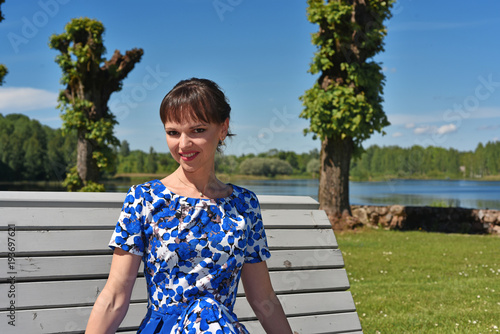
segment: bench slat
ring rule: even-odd
[[[21,208],[15,207],[0,207],[0,214],[5,224],[2,229],[7,230],[7,224],[15,224],[17,229],[35,229],[39,228],[46,230],[55,227],[59,229],[88,229],[96,227],[113,229],[119,216],[120,212],[120,208],[71,208],[49,207],[34,208],[32,207]],[[267,229],[276,228],[300,228],[305,229],[320,228],[331,228],[331,225],[324,211],[314,210],[282,210],[270,209],[268,210],[262,210],[263,221]]]
[[[362,334],[360,321],[356,312],[349,313],[321,315],[294,317],[289,317],[288,319],[294,333],[301,334],[330,334],[341,333],[343,334],[358,333]],[[243,323],[251,334],[266,334],[258,321],[248,321]]]
[[[37,308],[61,306],[76,306],[80,305],[93,304],[97,296],[104,287],[106,279],[95,279],[93,280],[78,280],[43,282],[21,283],[16,283],[16,307],[20,308],[33,307]],[[280,271],[270,273],[271,280],[274,288],[277,294],[288,293],[301,293],[307,291],[344,291],[349,288],[349,284],[347,275],[345,269],[324,269],[320,270]],[[131,299],[133,301],[142,301],[147,299],[146,290],[145,278],[138,278],[134,287]],[[7,282],[0,285],[0,295],[6,296],[10,286]],[[7,298],[0,299],[0,310],[7,310],[10,300]],[[238,289],[240,294],[244,293],[243,285],[241,284]]]
[[[60,253],[65,251],[74,253],[77,251],[81,254],[88,254],[94,252],[103,252],[111,238],[111,232],[99,230],[60,230],[50,231],[16,231],[16,251],[18,256],[25,255],[37,252],[53,252]],[[311,248],[339,248],[332,230],[322,229],[312,229],[305,232],[301,230],[293,230],[271,229],[267,231],[268,242],[270,249]],[[0,252],[5,256],[7,249],[7,242],[8,238],[7,231],[0,231]]]
[[[125,199],[126,194],[121,192],[87,193],[73,192],[69,196],[67,192],[39,192],[7,191],[0,191],[0,207],[31,207],[82,208],[121,208]],[[291,196],[257,195],[262,209],[302,209],[317,210],[319,207],[319,202],[308,196]]]
[[[109,255],[66,256],[38,257],[22,257],[16,258],[16,278],[21,281],[44,278],[45,276],[49,281],[51,276],[57,276],[61,278],[79,276],[97,276],[108,275],[113,255]],[[318,249],[316,250],[276,250],[272,252],[271,258],[267,260],[267,264],[270,270],[280,270],[330,268],[340,268],[344,266],[344,262],[342,256],[341,251],[337,249]],[[0,258],[0,277],[8,277],[8,262],[7,258]],[[92,268],[92,273],[89,272],[89,268]],[[142,266],[139,272],[142,272]]]
[[[330,328],[334,325],[337,331],[357,330],[361,328],[357,317],[351,316],[355,309],[350,292],[331,292],[329,293],[322,293],[320,297],[313,294],[291,295],[283,295],[279,297],[285,311],[289,316],[289,320],[294,330],[300,333],[313,333],[312,327],[319,333],[333,332]],[[16,311],[16,322],[23,325],[23,331],[29,333],[50,333],[67,332],[84,330],[91,310],[91,306],[84,307],[43,309],[30,311]],[[130,305],[129,310],[120,327],[124,328],[137,327],[146,313],[147,303],[134,303]],[[255,319],[255,315],[244,298],[239,297],[234,310],[240,319]],[[250,333],[259,333],[260,324],[256,321],[242,321],[242,323],[248,323],[252,329]],[[10,326],[4,320],[0,325],[0,332],[9,333]],[[329,312],[328,314],[304,316],[304,313]],[[6,312],[0,312],[0,318],[6,319]],[[318,298],[322,299],[323,303],[318,303]],[[67,319],[66,323],[60,319]],[[346,303],[351,307],[345,307]],[[324,331],[329,327],[330,331]],[[293,315],[301,315],[296,317]]]

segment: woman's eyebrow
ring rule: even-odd
[[[192,129],[205,126],[207,125],[204,123],[200,123],[198,124],[197,124],[193,126],[189,127]]]
[[[203,123],[199,123],[189,127],[191,129],[199,128],[200,127],[207,126],[207,124]],[[178,126],[172,126],[168,127],[165,127],[166,130],[177,130],[178,128]]]

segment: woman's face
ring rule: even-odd
[[[166,138],[168,146],[173,158],[179,163],[186,172],[195,172],[199,170],[208,170],[213,169],[215,156],[219,141],[224,139],[227,133],[229,118],[224,123],[220,124],[209,123],[205,123],[201,121],[190,121],[181,123],[171,122],[164,123],[166,134]]]

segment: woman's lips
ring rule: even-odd
[[[179,153],[180,156],[182,160],[186,161],[190,161],[194,159],[198,154],[198,152],[185,152],[183,153]]]

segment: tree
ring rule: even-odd
[[[120,149],[119,153],[124,157],[127,157],[130,153],[130,147],[128,141],[124,140],[123,140],[120,145]]]
[[[4,77],[7,75],[8,71],[4,64],[0,64],[0,86],[3,85],[4,81]],[[4,20],[3,14],[0,8],[0,22]],[[6,0],[0,0],[0,7],[5,1]]]
[[[320,169],[320,163],[319,159],[313,158],[308,163],[306,169],[308,173],[312,174],[312,177],[315,178],[317,174]]]
[[[59,107],[62,111],[63,129],[66,133],[72,130],[76,130],[78,139],[77,148],[77,164],[67,176],[65,183],[69,190],[81,190],[86,191],[103,190],[103,186],[98,184],[100,172],[107,167],[112,156],[111,146],[118,146],[119,142],[113,134],[113,128],[117,122],[114,116],[110,111],[107,104],[112,93],[122,89],[122,81],[140,60],[143,54],[143,49],[134,48],[122,55],[117,49],[108,61],[103,56],[106,52],[103,42],[104,25],[99,21],[85,18],[80,18],[71,20],[65,27],[65,32],[59,35],[51,35],[49,47],[57,50],[61,53],[55,58],[63,73],[61,81],[67,87],[59,93]]]
[[[318,49],[313,58],[309,72],[313,74],[321,73],[316,83],[300,97],[304,107],[300,117],[310,120],[310,124],[305,133],[313,132],[315,140],[318,136],[321,141],[319,200],[321,206],[329,215],[338,217],[345,212],[350,214],[349,195],[349,173],[351,157],[359,155],[362,151],[361,143],[372,135],[374,131],[383,132],[382,128],[390,124],[382,108],[383,85],[385,78],[379,64],[371,60],[378,52],[383,51],[383,37],[387,34],[383,23],[389,16],[393,1],[365,0],[308,0],[308,21],[319,25],[319,31],[312,35],[312,42]]]
[[[240,171],[242,174],[253,175],[262,175],[266,176],[273,177],[277,175],[288,175],[292,173],[293,169],[291,165],[286,161],[275,158],[268,158],[257,157],[244,160],[240,165]]]

